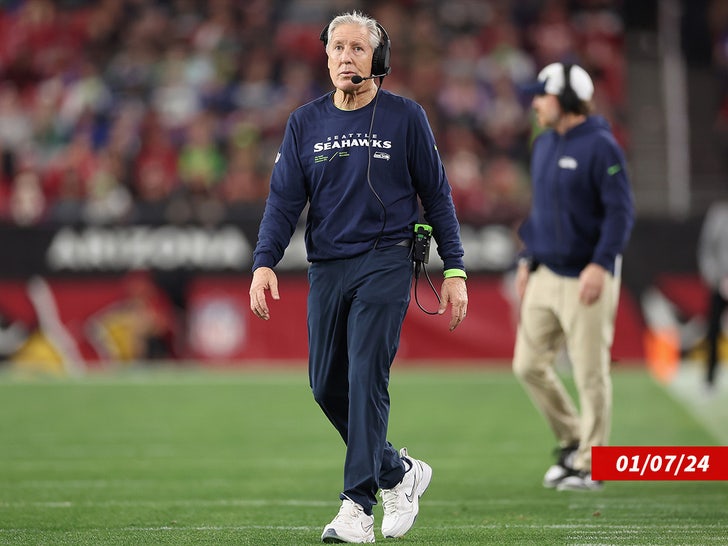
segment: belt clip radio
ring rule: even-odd
[[[428,263],[429,257],[430,244],[432,233],[432,228],[430,225],[417,223],[414,227],[414,235],[413,260],[417,263],[425,264]]]

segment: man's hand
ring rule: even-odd
[[[279,301],[278,283],[276,274],[271,268],[265,267],[259,267],[254,271],[249,292],[250,296],[250,308],[255,315],[264,320],[269,320],[270,316],[265,294],[265,290],[270,290],[272,298]]]
[[[443,280],[441,288],[441,302],[438,310],[438,314],[442,315],[446,310],[448,303],[452,304],[451,317],[448,330],[453,331],[466,317],[468,299],[465,279],[461,277],[451,277]]]
[[[602,293],[607,272],[602,266],[594,263],[589,263],[582,271],[579,276],[579,298],[581,302],[586,305],[591,305],[598,300]]]

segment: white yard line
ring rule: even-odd
[[[74,501],[62,500],[40,501],[10,501],[0,502],[0,508],[13,508],[17,509],[32,508],[100,508],[141,507],[150,508],[173,507],[278,507],[284,506],[301,507],[335,507],[339,505],[339,501],[331,500],[318,500],[284,499],[275,500],[263,499],[195,499],[127,500],[111,499],[96,501]],[[532,503],[527,499],[522,500],[503,498],[493,498],[491,499],[469,499],[468,504],[472,506],[516,506]],[[462,505],[462,501],[434,500],[428,500],[426,505],[435,507],[448,508],[458,507]],[[674,507],[678,499],[669,496],[664,502],[649,502],[651,509],[663,509],[667,510]],[[643,506],[644,502],[639,500],[632,502],[621,498],[614,501],[621,509],[632,505],[636,508]],[[703,499],[708,506],[718,499],[723,499],[723,492],[706,493]],[[572,510],[583,510],[584,503],[571,503],[568,508]],[[611,509],[610,502],[605,501],[596,506],[601,510],[607,510]],[[589,506],[593,508],[593,500],[588,502]]]
[[[535,524],[495,523],[491,524],[434,526],[418,525],[417,530],[462,530],[535,529],[572,530],[583,531],[587,530],[614,531],[622,531],[626,534],[636,535],[645,530],[663,529],[667,531],[693,531],[703,533],[707,530],[726,530],[726,524],[705,525],[704,523],[688,524],[639,524],[633,522],[627,525],[615,524],[586,524],[582,523],[566,524]],[[274,530],[303,531],[320,530],[321,526],[248,525],[237,525],[233,526],[132,526],[122,527],[114,530],[131,532],[180,531],[241,531],[254,529],[259,530]],[[0,534],[23,532],[28,532],[27,528],[10,529],[6,528],[0,528]],[[105,528],[85,528],[79,531],[90,532],[109,529]]]

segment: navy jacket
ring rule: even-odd
[[[451,190],[424,109],[413,101],[380,89],[377,102],[353,111],[343,111],[335,107],[329,93],[295,110],[289,117],[281,147],[272,172],[269,193],[254,255],[253,270],[261,266],[274,267],[282,257],[302,212],[307,204],[305,239],[308,260],[313,262],[357,256],[373,248],[390,246],[413,236],[413,229],[420,213],[418,197],[422,204],[425,219],[431,226],[445,269],[464,269],[460,232],[451,197]],[[370,134],[373,110],[374,124]]]
[[[634,221],[634,204],[627,173],[624,154],[614,138],[605,119],[599,116],[589,116],[585,121],[562,135],[552,130],[545,131],[534,141],[531,166],[532,190],[532,205],[529,215],[518,231],[525,246],[524,255],[562,275],[576,277],[585,266],[592,262],[600,265],[614,274],[616,257],[622,253],[627,243]]]

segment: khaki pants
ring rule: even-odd
[[[580,470],[591,471],[591,446],[607,445],[611,422],[612,402],[612,388],[610,374],[611,349],[619,290],[619,278],[607,274],[603,291],[598,301],[588,306],[580,303],[578,293],[578,279],[558,275],[542,265],[531,273],[522,303],[514,353],[513,368],[538,410],[543,414],[562,448],[577,442],[580,447],[573,466]],[[564,344],[571,362],[579,400],[580,413],[577,409],[554,368],[555,357]]]

